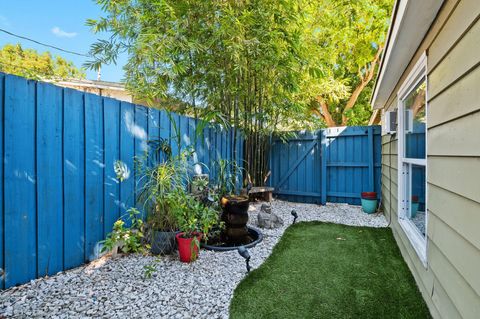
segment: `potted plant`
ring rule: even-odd
[[[418,211],[419,205],[419,198],[417,195],[413,195],[411,200],[410,213],[410,218],[412,219],[416,217]]]
[[[362,192],[361,195],[361,202],[362,208],[365,213],[370,214],[375,213],[378,205],[377,194],[376,192]]]
[[[197,259],[199,254],[200,241],[203,239],[207,240],[211,230],[215,226],[219,224],[217,212],[211,208],[198,201],[195,197],[180,190],[171,194],[169,198],[172,210],[176,218],[178,226],[180,231],[176,235],[180,260],[183,262],[191,262]]]
[[[166,154],[163,161],[152,161],[147,153],[141,161],[137,161],[137,166],[140,174],[139,183],[138,202],[142,204],[147,214],[146,219],[147,237],[150,243],[152,254],[169,254],[173,252],[176,246],[175,235],[178,229],[176,217],[172,207],[171,195],[185,189],[188,183],[188,167],[187,163],[188,151],[185,151],[176,156],[172,156],[163,144],[157,148]]]

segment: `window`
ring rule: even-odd
[[[426,194],[427,184],[426,178],[427,166],[426,154],[427,146],[426,142],[427,126],[427,99],[426,56],[423,55],[400,90],[398,96],[398,111],[399,115],[398,136],[398,160],[399,174],[398,179],[399,183],[398,188],[398,214],[399,222],[423,263],[426,265],[426,250],[427,198]]]

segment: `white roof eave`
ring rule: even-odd
[[[371,103],[374,109],[378,109],[383,108],[403,73],[412,59],[434,20],[444,1],[442,0],[397,0],[395,7],[396,11],[393,15],[393,20],[389,32],[386,47],[375,86]]]

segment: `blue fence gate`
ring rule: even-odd
[[[273,138],[270,156],[270,163],[271,175],[269,184],[275,188],[274,194],[279,198],[291,201],[317,203],[325,204],[327,202],[360,204],[360,193],[364,191],[376,191],[380,197],[381,181],[381,126],[359,126],[357,127],[346,127],[330,128],[313,132],[297,132],[296,136],[285,141],[277,138]]]

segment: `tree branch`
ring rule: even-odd
[[[367,69],[364,76],[360,76],[361,81],[352,93],[343,110],[342,115],[342,126],[347,125],[348,119],[345,112],[353,108],[359,96],[364,89],[373,78],[375,72],[376,66],[379,61],[382,50],[383,52],[383,47],[379,46],[376,54],[370,65]]]
[[[324,100],[321,96],[319,96],[317,97],[317,101],[319,104],[320,108],[320,112],[317,111],[317,115],[319,113],[325,121],[328,127],[335,127],[336,125],[336,123],[332,117],[330,111],[328,110],[328,106]]]

